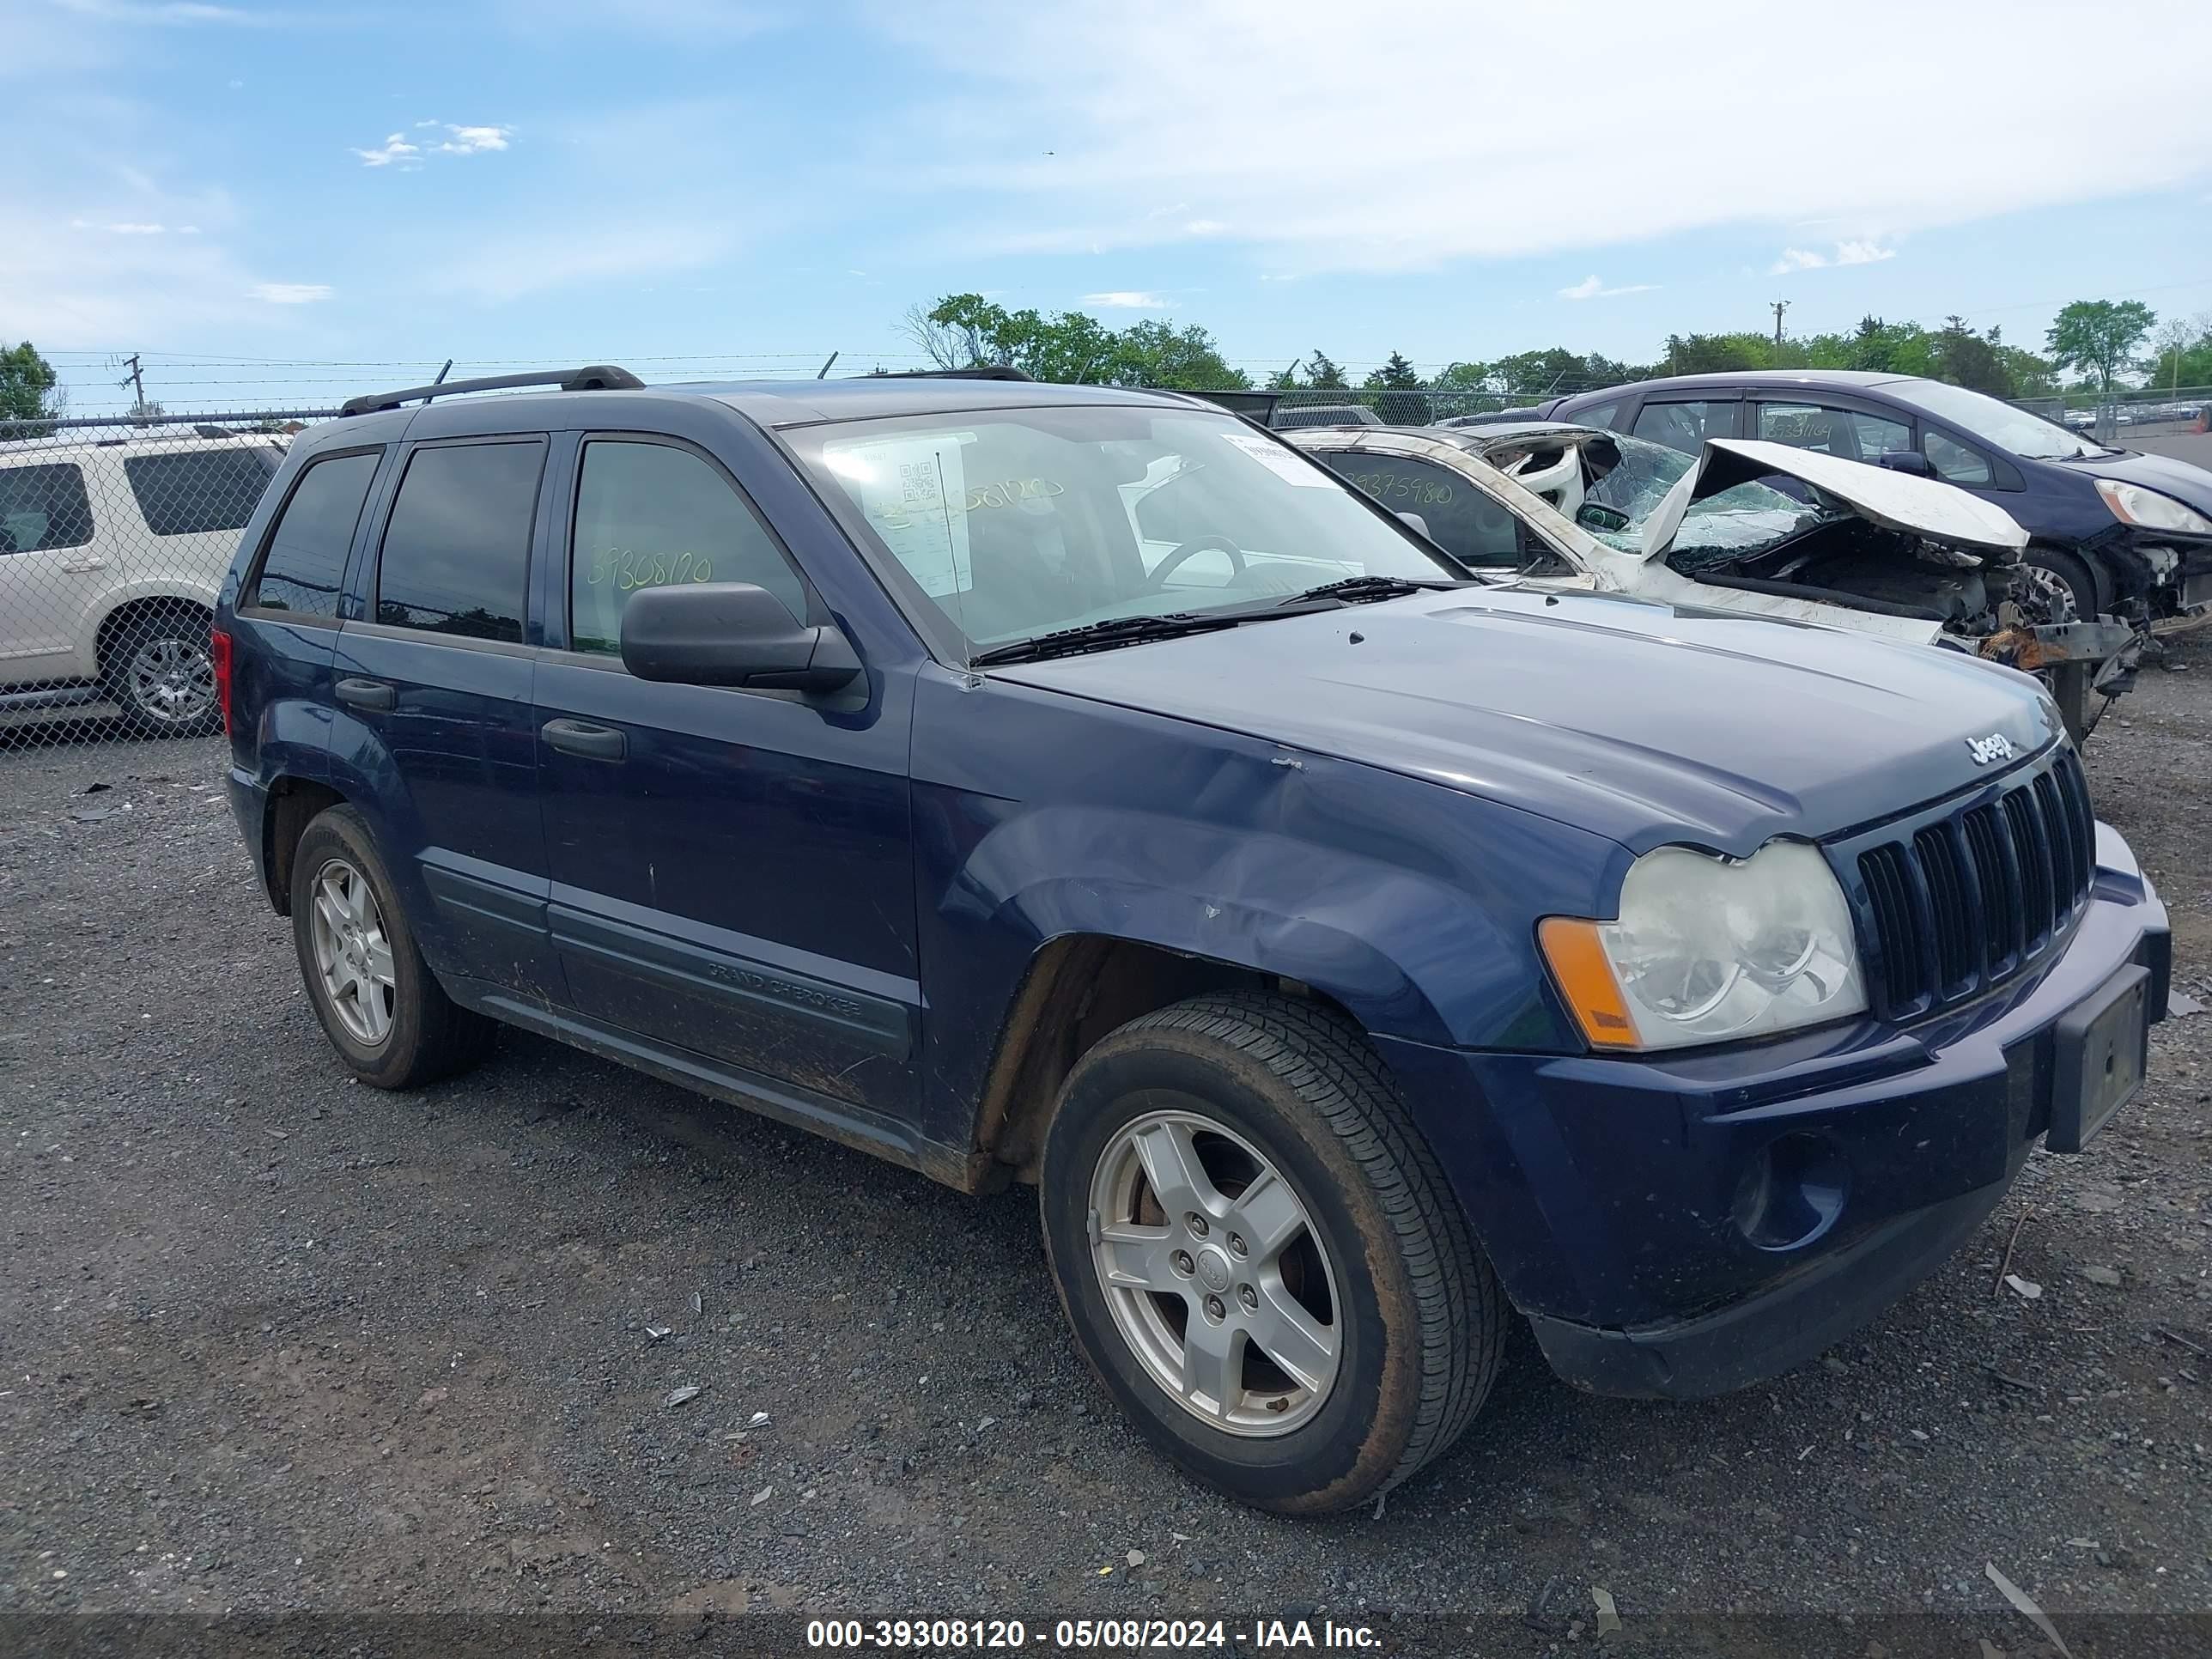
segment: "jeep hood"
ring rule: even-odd
[[[1968,744],[2000,737],[2020,757],[2042,750],[2057,735],[2055,716],[2032,679],[1960,653],[1609,596],[1471,586],[1036,663],[994,666],[989,678],[1231,731],[1299,750],[1398,772],[1606,835],[1638,851],[1675,841],[1744,857],[1777,834],[1821,837],[1934,799],[2004,770],[2003,763],[1978,762]]]
[[[1663,556],[1670,549],[1690,505],[1739,485],[1778,474],[1796,477],[1877,526],[1970,552],[2017,552],[2027,544],[2027,532],[2004,509],[1948,483],[1763,440],[1712,439],[1706,441],[1696,463],[1675,483],[1643,525],[1641,553],[1646,560]]]

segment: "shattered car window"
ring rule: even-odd
[[[1723,556],[1735,556],[1799,533],[1832,514],[1759,483],[1741,484],[1689,507],[1668,562],[1685,570]],[[1672,487],[1692,465],[1692,459],[1669,447],[1628,436],[1618,438],[1621,463],[1590,489],[1586,499],[1626,516],[1629,522],[1617,528],[1583,526],[1600,540],[1622,551],[1641,552],[1643,526]]]

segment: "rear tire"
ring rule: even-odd
[[[475,1064],[488,1050],[495,1024],[457,1005],[444,991],[421,954],[387,871],[363,820],[353,807],[343,804],[325,809],[307,824],[292,862],[290,906],[298,957],[306,989],[331,1044],[359,1081],[382,1089],[407,1089],[448,1076]]]
[[[1130,1022],[1090,1049],[1066,1080],[1043,1147],[1040,1193],[1044,1237],[1064,1306],[1085,1356],[1147,1439],[1190,1474],[1247,1503],[1283,1513],[1317,1513],[1367,1504],[1450,1446],[1480,1407],[1497,1370],[1508,1316],[1500,1288],[1376,1053],[1349,1020],[1315,1004],[1255,993],[1196,998]]]
[[[136,737],[186,738],[210,735],[221,726],[210,644],[211,615],[202,607],[184,599],[142,605],[112,627],[100,658],[102,692],[120,709],[126,729]]]

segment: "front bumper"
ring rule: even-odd
[[[1903,1030],[1871,1021],[1726,1051],[1632,1059],[1455,1053],[1389,1042],[1383,1047],[1508,1291],[1562,1377],[1600,1393],[1691,1398],[1736,1388],[1798,1365],[1881,1313],[1954,1250],[2001,1200],[2036,1140],[2050,1130],[2066,1054],[2060,1030],[2071,1013],[2108,998],[2117,980],[2135,981],[2154,1020],[2164,1011],[2170,958],[2165,910],[2118,836],[2101,828],[2092,896],[2064,952],[2038,974],[2007,985],[1975,1004]]]

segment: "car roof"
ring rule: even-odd
[[[504,392],[436,403],[439,410],[495,406],[510,418],[526,422],[557,410],[564,426],[581,398],[621,398],[633,410],[638,400],[676,399],[721,404],[764,427],[776,428],[849,420],[1057,406],[1170,406],[1222,414],[1218,406],[1180,392],[950,375],[866,376],[785,381],[710,381],[649,386],[638,389]],[[316,447],[391,441],[424,410],[417,404],[340,417],[315,428]]]
[[[92,429],[63,429],[49,436],[0,441],[0,461],[30,459],[82,460],[89,453],[127,459],[143,455],[215,450],[241,447],[285,447],[292,435],[283,432],[238,432],[213,436],[185,430],[173,434],[137,431],[126,437],[99,437],[91,434]]]
[[[1577,401],[1601,396],[1662,390],[1744,386],[1761,387],[1811,386],[1870,387],[1922,378],[1885,372],[1829,369],[1769,369],[1719,372],[1652,379],[1580,394],[1561,401]]]

